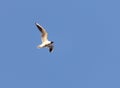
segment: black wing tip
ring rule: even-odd
[[[50,54],[53,50],[53,47],[52,47],[50,48],[49,49]]]
[[[49,49],[50,54],[52,51],[52,49]]]

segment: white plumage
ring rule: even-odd
[[[41,48],[47,47],[48,49],[49,47],[49,52],[52,52],[53,50],[53,41],[49,41],[48,38],[48,34],[44,28],[40,25],[37,23],[35,23],[37,27],[41,33],[41,39],[42,43],[36,47]]]

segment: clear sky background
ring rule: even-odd
[[[120,88],[120,0],[1,0],[0,3],[0,88]],[[40,37],[40,33],[36,27],[34,22],[37,22],[43,26],[49,33],[49,39],[54,41],[55,48],[53,53],[49,53],[49,52],[46,48],[42,49],[36,49],[37,45],[41,43]]]

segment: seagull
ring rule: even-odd
[[[48,38],[48,34],[44,28],[40,25],[37,23],[35,23],[35,24],[41,33],[41,39],[42,43],[36,47],[39,48],[44,48],[45,47],[49,49],[49,52],[52,52],[54,47],[53,44],[54,42],[53,41],[49,41]]]

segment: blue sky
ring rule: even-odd
[[[0,0],[0,41],[1,39],[0,46],[0,88],[120,88],[120,54],[120,13],[119,8],[120,10],[119,0],[59,0]],[[54,41],[55,48],[53,53],[49,53],[47,49],[36,49],[37,45],[41,43],[40,34],[34,23],[37,22],[43,26],[49,33],[49,39]]]

